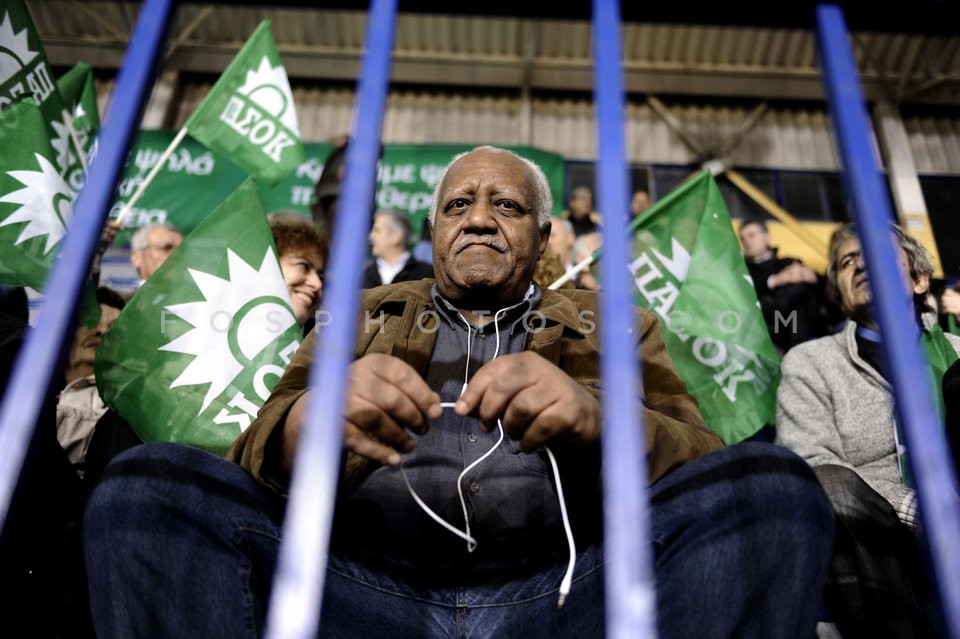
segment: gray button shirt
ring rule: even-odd
[[[553,475],[544,452],[523,453],[508,433],[497,447],[499,428],[485,433],[474,416],[462,417],[446,407],[441,418],[434,421],[426,435],[413,435],[417,448],[402,457],[403,468],[416,493],[432,510],[461,531],[465,529],[464,514],[458,494],[458,478],[463,470],[496,446],[495,450],[459,481],[474,537],[479,545],[473,553],[467,552],[467,543],[429,517],[412,498],[399,468],[379,467],[340,505],[338,546],[377,557],[381,564],[446,570],[469,566],[472,572],[497,571],[550,562],[567,551]],[[524,301],[499,313],[497,322],[490,321],[481,329],[467,322],[433,287],[434,307],[423,312],[438,314],[438,323],[420,322],[437,328],[437,340],[426,377],[427,384],[439,393],[443,402],[454,402],[480,366],[496,357],[521,351],[542,291],[533,285]]]

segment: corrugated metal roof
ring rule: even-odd
[[[465,95],[423,91],[392,91],[388,99],[383,128],[383,141],[390,144],[447,144],[480,143],[537,146],[576,160],[595,160],[596,153],[593,103],[586,99],[536,99],[531,102],[530,124],[525,124],[523,100],[504,94]],[[769,108],[743,137],[722,155],[734,166],[801,170],[838,171],[839,166],[828,116],[822,108]],[[631,163],[694,165],[699,158],[647,103],[633,101],[627,105],[626,150]],[[951,117],[908,117],[903,120],[918,173],[960,175],[960,120]],[[323,89],[315,86],[294,89],[302,136],[308,141],[329,141],[350,130],[353,120],[355,94],[348,88]],[[704,104],[682,104],[668,109],[703,148],[715,150],[732,143],[732,138],[753,113],[754,108]],[[179,128],[203,99],[213,83],[182,83],[170,128]],[[98,82],[101,113],[105,108],[112,82]],[[161,128],[163,117],[150,117],[147,128]],[[164,113],[169,105],[152,103],[150,109]]]
[[[696,24],[628,21],[623,30],[625,84],[628,90],[627,151],[633,162],[691,164],[705,153],[719,153],[736,165],[800,169],[837,170],[837,162],[823,97],[811,28]],[[466,143],[529,144],[558,152],[571,159],[593,159],[596,153],[592,98],[591,28],[589,21],[547,16],[537,18],[400,11],[397,24],[390,92],[382,136],[387,143]],[[365,35],[366,11],[330,8],[183,3],[171,30],[165,68],[173,84],[155,94],[147,119],[154,126],[180,127],[261,19],[268,19],[294,88],[301,128],[305,140],[330,140],[352,127],[354,83]],[[887,99],[905,108],[960,107],[960,36],[932,32],[854,31],[851,36],[866,98]],[[79,58],[102,70],[105,79],[119,63],[140,4],[122,0],[102,1],[27,1],[52,63],[69,67]],[[942,112],[904,118],[919,172],[960,174],[960,116]],[[692,150],[650,105],[651,96],[661,101],[701,151]],[[735,145],[731,142],[761,103],[767,109]]]
[[[392,80],[397,84],[550,90],[592,91],[591,24],[585,20],[510,17],[400,12],[397,23]],[[812,29],[748,27],[703,24],[625,23],[622,37],[627,90],[641,93],[805,99],[822,99]],[[220,73],[261,19],[268,19],[291,78],[322,81],[354,80],[365,33],[366,11],[310,7],[181,4],[170,34],[167,66],[186,72]],[[896,101],[960,105],[960,37],[918,33],[854,32],[852,36],[865,93],[870,100],[888,93]],[[85,55],[93,66],[118,66],[140,3],[125,1],[32,0],[28,4],[53,63],[68,64]]]

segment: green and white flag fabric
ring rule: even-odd
[[[0,239],[0,284],[41,289],[72,215],[72,203],[76,193],[63,178],[56,164],[56,152],[50,141],[44,115],[33,99],[25,98],[8,105],[0,114]]]
[[[65,107],[50,66],[29,12],[23,0],[3,0],[0,4],[0,110],[4,110],[19,99],[30,96],[41,109],[48,132],[48,137],[56,153],[56,164],[64,175],[69,166],[71,143]]]
[[[57,85],[67,110],[70,124],[76,137],[76,145],[84,154],[88,166],[96,155],[97,138],[100,122],[97,98],[92,67],[86,63],[80,62],[57,80]],[[82,186],[84,178],[81,161],[73,156],[78,149],[72,146],[71,156],[68,161],[70,168],[68,181],[74,189],[79,190]]]
[[[270,21],[264,19],[186,123],[185,128],[197,140],[210,149],[225,156],[268,185],[274,185],[289,175],[305,158],[292,92],[270,28]]]
[[[776,392],[780,377],[780,366],[722,196],[711,174],[705,171],[686,181],[631,224],[634,236],[630,267],[637,290],[635,303],[656,313],[663,324],[662,337],[679,373],[698,402],[706,423],[730,445],[749,437],[766,424],[774,424]]]
[[[63,107],[51,69],[30,15],[23,0],[4,0],[0,5],[0,50],[3,54],[0,58],[0,109],[4,108],[19,98],[29,96],[35,100],[50,121],[60,118]]]
[[[95,367],[98,390],[105,403],[123,417],[144,441],[176,441],[222,455],[249,424],[273,388],[301,342],[301,330],[293,312],[263,205],[253,182],[249,178],[183,241],[131,299],[97,350]]]

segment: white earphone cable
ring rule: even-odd
[[[399,467],[408,490],[415,501],[432,519],[451,532],[466,541],[468,552],[473,552],[477,546],[477,541],[470,533],[470,521],[461,481],[469,472],[493,453],[503,441],[505,436],[502,420],[497,419],[499,436],[495,444],[480,457],[465,468],[457,478],[457,488],[466,528],[462,531],[437,515],[418,495],[407,477],[402,461]],[[571,589],[576,557],[576,547],[566,507],[557,461],[551,449],[545,445],[544,447],[551,465],[556,485],[560,510],[569,550],[568,566],[560,586],[557,607],[562,607]],[[469,379],[469,370],[473,331],[469,322],[460,315],[468,330],[466,368],[461,394],[466,390]],[[500,309],[494,316],[494,331],[496,335],[496,345],[494,354],[491,360],[498,356],[500,347],[500,336],[498,323],[501,313],[505,313],[507,309]],[[455,402],[442,402],[441,407],[448,408],[455,406]]]

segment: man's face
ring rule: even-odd
[[[633,216],[635,217],[646,211],[651,206],[649,194],[645,191],[637,191],[632,195],[631,204],[631,211]]]
[[[472,310],[492,310],[490,306],[516,303],[522,298],[533,278],[537,262],[547,245],[548,233],[541,234],[532,207],[533,203],[527,166],[519,159],[504,151],[480,150],[461,158],[448,170],[438,194],[439,201],[433,227],[433,253],[437,284],[441,293],[451,301],[472,305]]]
[[[592,232],[581,236],[579,245],[575,245],[573,252],[573,259],[574,263],[578,263],[585,259],[596,251],[602,244],[602,235],[598,232]],[[579,288],[598,291],[602,288],[599,281],[594,276],[591,268],[586,268],[579,273],[577,280]]]
[[[768,249],[768,235],[756,224],[745,224],[740,228],[739,237],[744,257],[752,259],[762,256]]]
[[[575,239],[573,235],[569,233],[566,226],[558,221],[553,221],[548,240],[548,244],[552,251],[559,256],[563,265],[570,261],[572,249]]]
[[[120,313],[120,309],[101,303],[101,316],[96,326],[89,328],[81,325],[76,329],[74,339],[69,357],[69,367],[75,367],[81,365],[93,366],[95,359],[95,351],[101,342],[104,335],[114,324]]]
[[[588,216],[592,209],[593,205],[592,195],[588,192],[584,191],[579,191],[571,195],[569,206],[571,215],[577,218],[582,218]]]
[[[871,291],[859,240],[855,238],[844,241],[838,248],[836,255],[837,288],[840,295],[841,308],[846,316],[856,320],[863,321],[869,317],[869,304],[871,300]],[[904,277],[907,290],[916,295],[926,292],[929,285],[929,276],[921,275],[915,283],[910,276],[908,256],[902,248],[898,246],[898,261],[900,270]]]
[[[164,228],[154,228],[148,234],[148,242],[146,248],[142,251],[131,251],[131,261],[141,279],[146,280],[157,270],[183,239],[181,234]]]
[[[390,250],[398,244],[398,239],[399,231],[392,229],[385,215],[380,215],[375,218],[370,232],[368,238],[371,245],[371,252],[374,257],[384,257]]]

